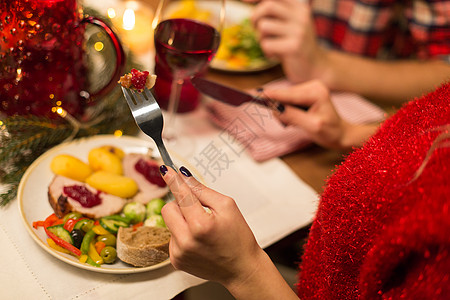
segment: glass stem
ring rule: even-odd
[[[165,128],[165,139],[171,139],[175,138],[176,129],[174,128],[175,124],[175,120],[179,104],[182,86],[183,86],[184,80],[181,78],[177,79],[176,78],[172,81],[171,90],[168,106],[168,117]]]

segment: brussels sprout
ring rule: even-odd
[[[144,226],[155,227],[166,227],[166,225],[161,215],[152,215],[146,219],[144,223]]]
[[[127,219],[129,219],[131,223],[135,224],[144,221],[146,214],[146,209],[145,205],[139,202],[130,202],[125,205],[123,209],[123,213]]]
[[[154,198],[156,199],[152,199],[149,203],[148,201],[146,208],[147,213],[147,217],[149,217],[153,215],[159,215],[161,214],[161,210],[162,208],[166,203],[163,199],[159,198]]]

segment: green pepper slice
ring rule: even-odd
[[[96,235],[96,234],[91,228],[85,235],[82,241],[80,249],[82,254],[87,254],[89,250],[89,246],[91,242]]]

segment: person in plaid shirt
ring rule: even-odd
[[[259,2],[254,11],[252,20],[259,34],[261,46],[266,55],[280,60],[287,78],[294,83],[298,83],[313,79],[320,79],[329,89],[354,92],[373,100],[388,101],[394,103],[401,103],[435,89],[438,84],[450,79],[450,0],[314,0],[310,2],[294,0],[244,0],[248,2]]]

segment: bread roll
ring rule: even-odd
[[[118,232],[117,241],[117,254],[118,258],[127,263],[137,267],[145,267],[157,264],[165,260],[169,257],[169,243],[171,235],[167,228],[142,226],[136,229],[120,227]]]

